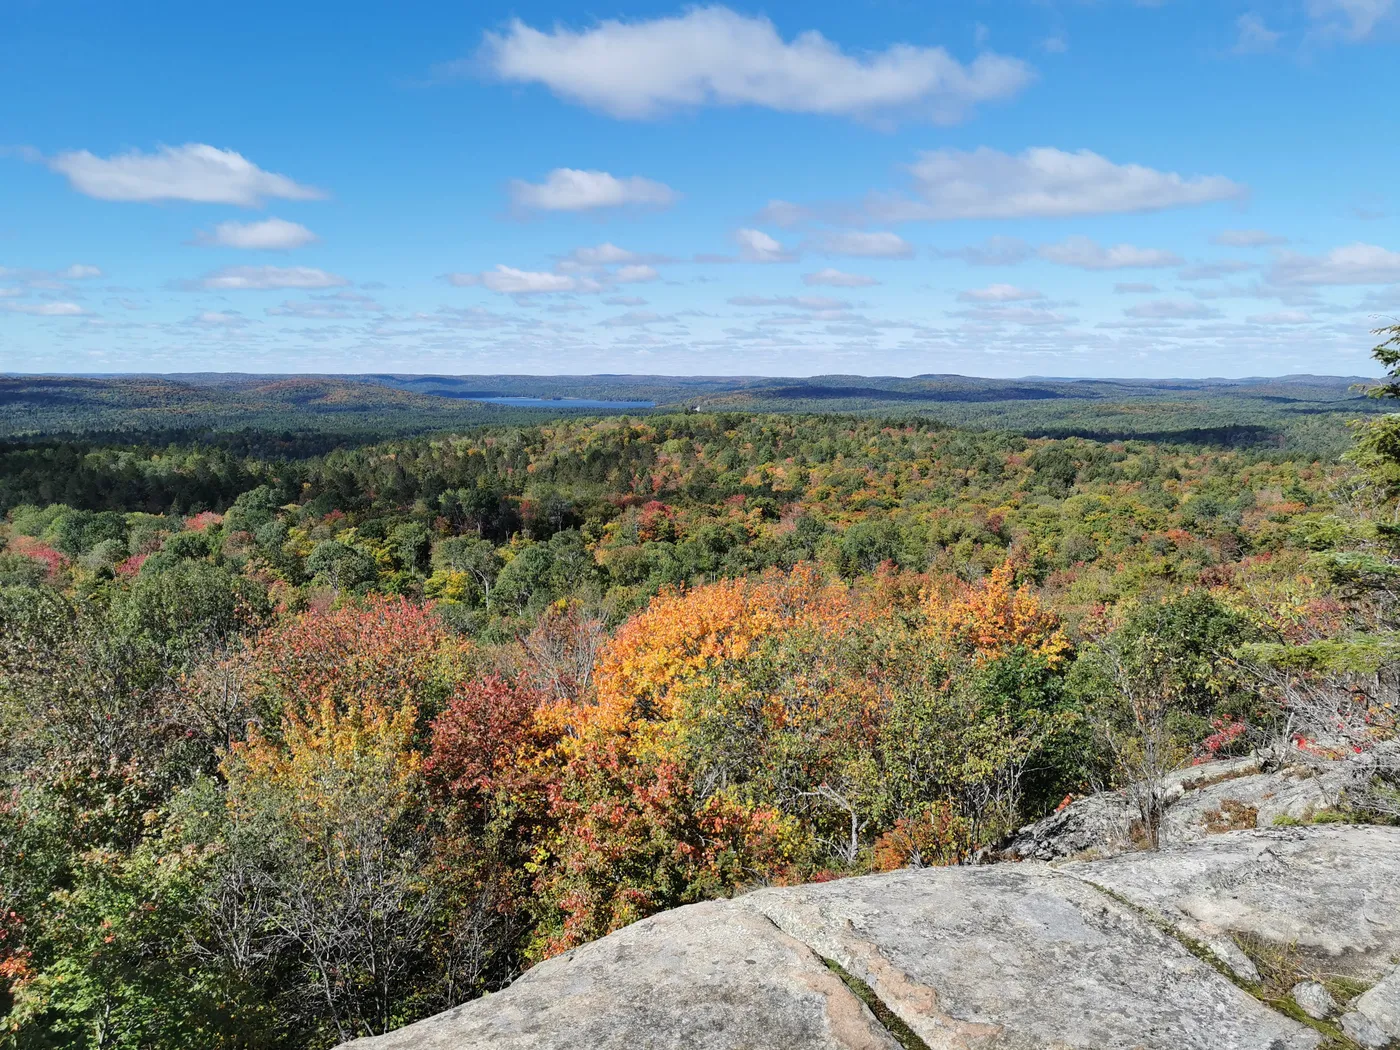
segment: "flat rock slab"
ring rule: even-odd
[[[545,1050],[568,1047],[615,1050],[900,1050],[899,1046],[839,978],[806,946],[780,931],[763,915],[720,902],[685,907],[642,921],[612,935],[536,966],[505,990],[383,1036],[357,1040],[345,1046],[363,1050]]]
[[[1327,961],[1330,967],[1373,979],[1385,970],[1400,945],[1400,827],[1325,825],[1299,829],[1276,829],[1220,834],[1200,843],[1094,861],[1064,863],[1058,870],[1112,891],[1166,921],[1195,932],[1252,936],[1280,945],[1293,946],[1303,954]]]
[[[393,1033],[351,1044],[358,1050],[512,1050],[593,1047],[609,1050],[898,1050],[893,1036],[822,960],[833,960],[860,980],[932,1050],[1313,1050],[1320,1033],[1262,1003],[1192,952],[1169,930],[1233,948],[1233,937],[1259,937],[1327,960],[1327,968],[1381,984],[1343,1009],[1346,1024],[1360,1032],[1400,1023],[1394,963],[1400,951],[1400,828],[1330,825],[1233,832],[1157,852],[1051,866],[1039,862],[908,871],[756,893],[664,913],[535,967],[508,989]]]
[[[1148,1050],[1289,1050],[1318,1046],[1317,1033],[1269,1009],[1188,952],[1180,942],[1094,888],[1038,865],[921,870],[751,894],[734,903],[763,912],[783,929],[867,982],[884,1003],[932,1048]]]

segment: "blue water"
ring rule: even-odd
[[[493,396],[473,399],[488,403],[524,407],[558,408],[565,409],[645,409],[654,407],[655,403],[651,401],[620,401],[567,398],[552,399],[517,396]]]

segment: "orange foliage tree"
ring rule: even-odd
[[[981,659],[999,656],[1019,647],[1054,664],[1062,663],[1070,651],[1070,644],[1057,616],[1043,606],[1029,585],[1015,586],[1015,569],[1009,558],[980,581],[955,587],[951,592],[931,588],[924,599],[929,628],[933,636]]]

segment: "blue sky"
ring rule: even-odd
[[[0,17],[0,221],[0,370],[679,374],[958,373],[992,376],[1236,376],[1293,373],[1372,374],[1369,330],[1400,316],[1400,0],[858,0],[693,6],[622,0],[600,7],[531,0],[514,3],[109,3],[6,0]]]

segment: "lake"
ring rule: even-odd
[[[649,409],[655,407],[655,401],[628,401],[598,400],[579,398],[537,398],[517,396],[495,396],[474,398],[472,399],[493,404],[528,407],[575,409],[605,409],[609,410],[630,409]]]

